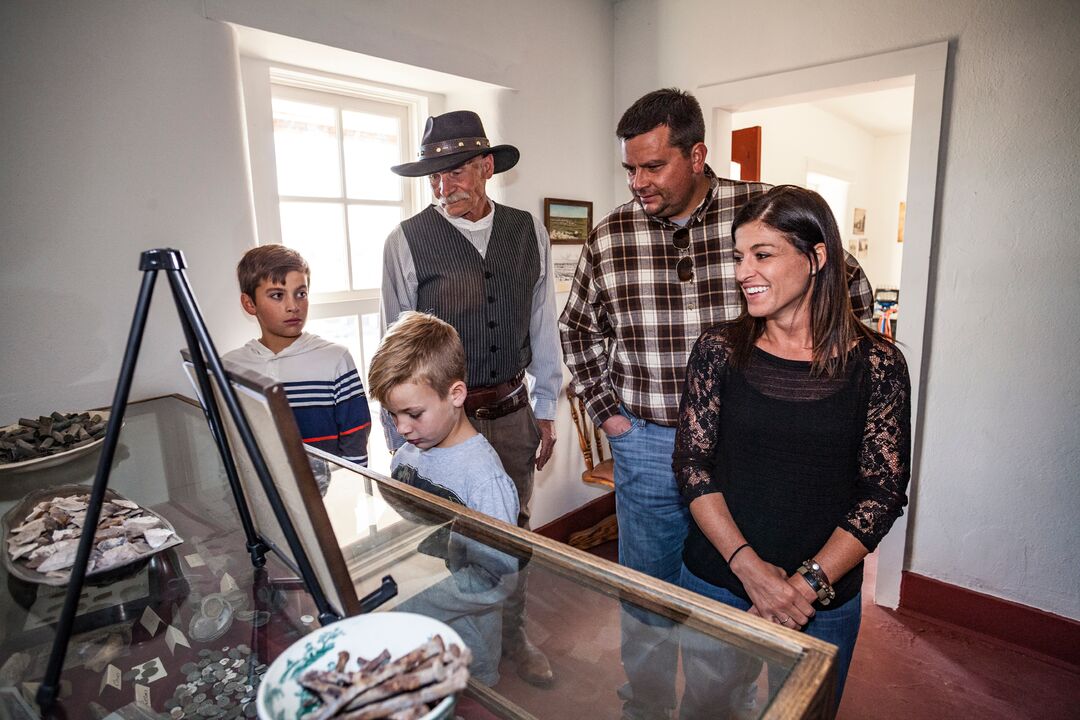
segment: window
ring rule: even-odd
[[[275,64],[262,59],[243,57],[241,63],[258,236],[260,244],[280,243],[299,250],[313,270],[307,330],[348,348],[366,380],[371,358],[381,339],[380,290],[384,239],[396,224],[419,211],[427,196],[421,179],[402,178],[390,172],[390,167],[416,158],[421,121],[429,112],[429,102],[441,103],[441,96]],[[377,403],[371,402],[373,418],[368,466],[386,472],[390,458],[383,442]]]
[[[313,332],[349,348],[364,376],[380,336],[379,303],[384,239],[394,226],[417,210],[418,184],[394,174],[388,168],[416,157],[413,132],[421,101],[395,92],[385,96],[348,84],[293,72],[270,69],[270,101],[279,236],[261,232],[260,242],[280,242],[299,251],[312,267],[311,302],[308,327]]]

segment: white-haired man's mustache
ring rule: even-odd
[[[470,193],[463,191],[459,191],[441,198],[441,204],[446,205],[470,199]]]

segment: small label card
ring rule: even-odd
[[[223,594],[227,594],[239,588],[236,582],[229,573],[225,573],[222,577],[220,583],[220,592]]]
[[[168,676],[160,657],[159,657],[132,668],[132,670],[135,674],[134,681],[138,683],[151,683]]]
[[[185,556],[185,559],[191,568],[195,568],[205,566],[205,562],[201,556],[201,555],[197,553],[193,553]]]
[[[152,636],[154,636],[163,621],[151,607],[147,606],[144,610],[140,619],[140,624],[144,626],[150,634]]]
[[[135,684],[135,701],[137,705],[152,711],[150,688],[145,685]]]
[[[165,634],[165,640],[170,653],[175,654],[175,646],[180,645],[191,648],[186,638],[180,630],[174,626],[171,625],[167,627]]]
[[[99,690],[99,696],[107,685],[119,690],[122,688],[122,674],[119,668],[114,665],[109,664],[102,676],[102,681]]]

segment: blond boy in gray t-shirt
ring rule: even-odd
[[[367,391],[389,415],[406,443],[393,455],[392,478],[514,526],[520,509],[517,492],[490,443],[472,427],[464,411],[466,392],[464,351],[455,328],[431,315],[412,311],[404,313],[388,329],[370,365]],[[498,666],[501,653],[502,602],[517,584],[518,563],[515,558],[453,533],[445,551],[451,576],[399,606],[401,610],[417,612],[443,620],[456,630],[473,652],[472,676],[489,686],[499,682]]]

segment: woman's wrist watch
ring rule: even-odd
[[[797,571],[806,581],[817,596],[818,601],[825,607],[835,598],[835,592],[821,566],[814,559],[810,559],[803,562],[799,567]]]

